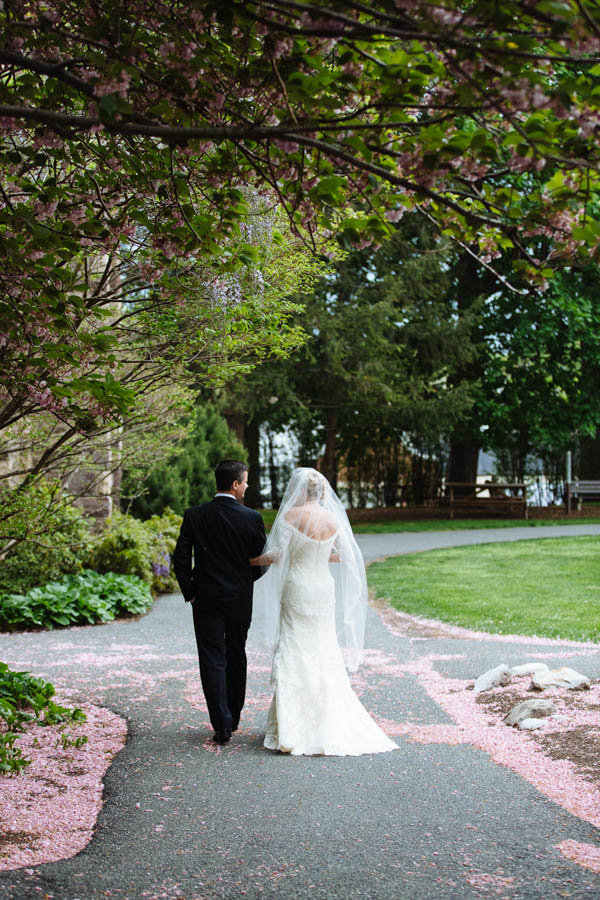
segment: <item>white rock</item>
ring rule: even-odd
[[[518,727],[521,730],[535,730],[543,727],[544,723],[543,719],[533,718],[528,718],[519,722]]]
[[[564,714],[554,714],[556,715],[552,715],[552,721],[555,722],[568,722],[569,720],[569,716]]]
[[[477,678],[474,684],[474,691],[477,693],[487,690],[495,686],[507,685],[511,680],[511,674],[506,664],[501,664],[484,673]]]
[[[549,667],[545,663],[539,662],[530,662],[525,664],[514,666],[510,668],[511,675],[515,676],[530,675],[540,671],[548,671]]]
[[[557,669],[534,673],[529,690],[543,690],[549,687],[561,687],[571,690],[585,690],[590,688],[590,680],[584,675],[569,667],[562,667]]]
[[[537,699],[524,700],[512,708],[508,714],[504,717],[503,722],[508,725],[521,727],[521,722],[533,719],[541,719],[552,714],[554,710],[554,704],[551,700]]]

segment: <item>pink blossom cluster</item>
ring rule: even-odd
[[[182,109],[186,119],[200,125],[289,124],[290,130],[251,146],[255,167],[240,162],[249,148],[242,139],[229,142],[244,152],[231,154],[224,168],[220,148],[207,137],[193,147],[174,148],[173,159],[194,166],[193,185],[204,205],[219,208],[218,192],[263,173],[286,201],[296,183],[308,189],[310,180],[319,175],[319,160],[324,156],[337,172],[360,175],[348,183],[359,190],[359,196],[348,192],[351,201],[374,207],[391,222],[398,212],[384,196],[385,178],[370,181],[359,152],[345,145],[353,129],[340,127],[339,133],[310,131],[320,145],[319,153],[303,146],[302,161],[292,158],[302,146],[291,125],[334,115],[351,118],[356,108],[362,125],[370,123],[374,131],[361,131],[371,142],[380,140],[382,95],[376,78],[363,85],[370,67],[357,52],[339,66],[340,73],[356,79],[356,85],[341,77],[335,87],[317,88],[311,102],[295,104],[291,114],[285,83],[286,65],[297,75],[320,70],[325,55],[342,41],[346,53],[358,13],[273,8],[268,3],[255,5],[261,21],[250,28],[234,20],[232,33],[239,44],[241,67],[252,35],[263,37],[264,68],[244,81],[214,56],[214,38],[220,27],[213,15],[207,22],[204,13],[192,4],[183,27],[173,27],[172,11],[166,2],[134,4],[142,38],[131,47],[112,46],[113,37],[91,42],[86,56],[86,24],[97,19],[96,10],[86,2],[77,12],[60,3],[26,0],[23,7],[32,21],[60,21],[65,43],[42,47],[43,58],[68,56],[86,89],[80,94],[92,117],[97,118],[100,100],[113,94],[131,105],[132,121],[148,115],[157,101],[163,101],[167,110],[160,124],[178,123]],[[439,210],[466,192],[463,212],[492,214],[493,201],[484,206],[477,194],[480,180],[494,185],[495,166],[471,148],[459,162],[446,163],[443,147],[457,131],[454,115],[441,125],[440,153],[430,153],[418,130],[437,107],[461,107],[463,89],[471,89],[476,115],[491,115],[490,141],[505,152],[497,133],[514,131],[528,113],[549,107],[556,117],[576,122],[582,140],[590,138],[598,127],[598,116],[573,93],[568,102],[540,72],[552,73],[548,60],[525,60],[517,77],[499,54],[485,54],[486,41],[504,41],[491,22],[480,20],[476,8],[467,15],[444,4],[402,1],[397,4],[407,22],[434,28],[435,33],[467,40],[473,29],[486,37],[477,53],[465,53],[460,41],[440,54],[424,43],[435,73],[423,82],[422,97],[415,88],[415,103],[424,109],[410,114],[414,129],[393,131],[382,149],[399,162],[397,174],[406,181],[404,200],[413,204],[429,205],[434,194]],[[121,173],[120,147],[99,121],[92,128],[103,165],[111,169],[114,177],[84,211],[80,184],[68,184],[72,201],[65,220],[77,229],[88,219],[105,221],[107,236],[80,235],[80,246],[85,250],[108,247],[117,225],[120,234],[133,240],[136,226],[126,214],[130,186],[144,210],[143,221],[157,221],[156,247],[168,261],[188,255],[181,237],[168,229],[188,227],[172,212],[172,202],[159,203],[144,174]],[[307,198],[299,190],[287,206],[293,228],[314,231],[319,216],[318,197]],[[512,173],[538,173],[547,162],[533,146],[530,154],[508,150],[507,161]],[[567,32],[563,42],[567,53],[582,53],[582,47],[599,43],[582,22],[578,31]],[[550,228],[548,210],[541,204],[522,217],[525,228]],[[65,212],[39,198],[30,204],[42,223]],[[12,48],[25,54],[36,50],[33,38],[8,33]],[[399,22],[386,22],[386,13],[376,6],[372,10],[373,23],[380,23],[383,37],[392,24],[395,36]],[[582,242],[567,236],[556,244],[556,254],[575,253]],[[47,129],[34,137],[41,147],[61,147],[62,137],[46,139]],[[332,90],[339,90],[334,113],[319,104]],[[219,236],[233,234],[234,227],[223,219],[213,231]],[[331,144],[342,146],[351,161],[343,160],[330,150]],[[297,35],[310,42],[309,52],[300,53]],[[69,27],[80,35],[69,54]],[[106,47],[106,61],[98,60],[97,46]],[[484,261],[489,262],[498,254],[486,247]],[[163,177],[161,187],[171,193],[168,176]],[[554,197],[552,210],[565,204]],[[19,125],[21,135],[30,135],[25,125]],[[437,214],[452,220],[453,211]],[[326,64],[336,66],[333,55]]]
[[[27,394],[29,399],[45,410],[56,414],[60,414],[68,403],[67,398],[57,398],[48,387],[45,386],[46,382],[40,382],[39,386],[31,385],[27,386]]]
[[[597,874],[600,874],[600,848],[593,844],[589,844],[568,839],[557,845],[557,849],[567,858],[575,862],[579,865]]]
[[[99,80],[94,86],[94,91],[97,97],[101,97],[106,95],[115,94],[123,99],[127,99],[129,88],[131,81],[131,77],[126,70],[122,70],[119,79],[115,79],[104,81]]]

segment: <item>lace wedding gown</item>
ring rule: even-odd
[[[289,525],[289,569],[284,583],[281,601],[279,638],[274,655],[272,673],[274,693],[269,712],[264,747],[296,755],[357,755],[390,751],[398,748],[374,722],[352,690],[336,635],[335,612],[335,584],[329,569],[329,560],[336,536],[318,541]]]

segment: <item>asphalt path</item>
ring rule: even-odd
[[[556,526],[526,526],[492,529],[469,529],[453,531],[368,534],[358,534],[356,538],[367,563],[381,557],[465,545],[504,542],[583,535],[600,535],[600,525],[558,525]]]
[[[129,719],[129,739],[105,778],[105,801],[90,845],[73,859],[0,874],[0,899],[95,900],[99,898],[206,900],[217,898],[368,898],[372,900],[502,897],[511,898],[600,897],[600,877],[563,857],[556,846],[566,839],[599,846],[598,830],[552,802],[522,778],[470,744],[417,743],[400,736],[397,752],[359,757],[292,757],[263,750],[262,737],[270,695],[268,654],[260,647],[260,613],[257,609],[249,643],[249,690],[241,730],[225,748],[214,746],[199,685],[190,610],[177,594],[160,598],[145,618],[55,632],[0,635],[0,659],[78,691],[82,698],[108,706]],[[498,642],[447,637],[416,638],[392,633],[373,608],[368,621],[369,662],[353,679],[362,701],[371,713],[389,722],[423,725],[450,724],[449,718],[412,674],[400,670],[409,661],[431,656],[438,671],[451,677],[472,678],[501,661],[516,665],[541,646],[503,642],[500,661]],[[468,543],[600,533],[600,526],[560,526],[544,529],[525,528],[456,532],[358,536],[366,559]],[[579,648],[560,661],[600,678],[600,653]]]

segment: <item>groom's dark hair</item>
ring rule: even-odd
[[[216,485],[218,491],[228,491],[231,487],[234,481],[242,481],[244,473],[248,471],[248,465],[244,462],[233,460],[223,460],[216,465],[215,472]]]

